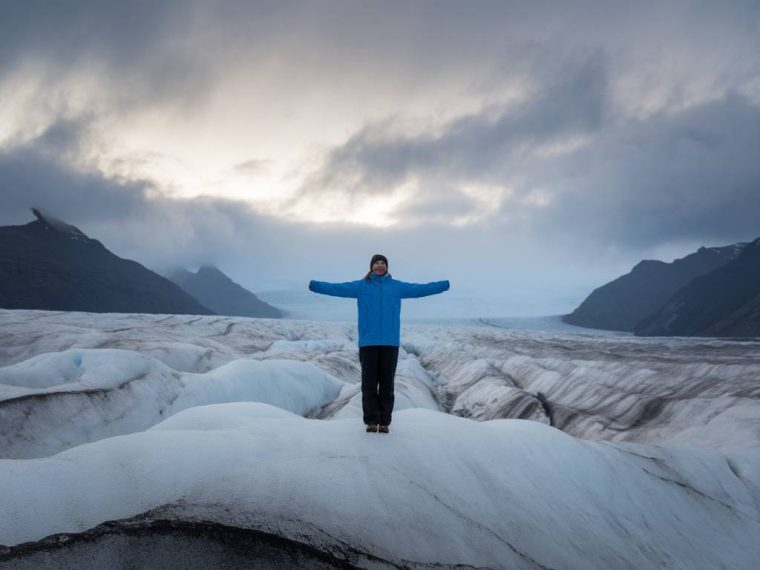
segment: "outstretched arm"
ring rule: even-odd
[[[356,281],[339,283],[331,283],[311,280],[309,284],[309,289],[316,293],[339,297],[352,298],[357,298],[359,289],[360,281]]]
[[[399,281],[400,292],[401,298],[417,298],[441,293],[449,289],[450,285],[448,280],[439,281],[421,284],[403,282]]]

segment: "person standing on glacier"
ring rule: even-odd
[[[389,433],[394,400],[394,380],[399,348],[401,299],[422,297],[441,293],[451,288],[448,280],[419,284],[394,280],[388,272],[388,260],[384,255],[376,254],[371,259],[370,270],[362,280],[340,283],[331,283],[311,280],[308,288],[314,292],[327,295],[357,299],[359,340],[359,354],[362,371],[362,392],[363,418],[367,432]]]

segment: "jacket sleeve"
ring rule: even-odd
[[[448,280],[420,284],[410,283],[398,281],[399,289],[401,298],[417,298],[441,293],[450,289],[450,285]]]
[[[339,297],[352,298],[357,298],[358,296],[360,281],[356,281],[339,283],[331,283],[311,280],[309,284],[309,289],[316,293]]]

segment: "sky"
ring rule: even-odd
[[[0,0],[0,226],[31,222],[33,206],[78,227],[116,253],[161,272],[212,263],[252,291],[305,290],[309,280],[346,281],[363,277],[373,253],[386,254],[393,277],[416,283],[448,278],[453,286],[434,309],[446,317],[457,303],[475,303],[493,317],[568,313],[595,288],[631,269],[641,259],[673,260],[699,248],[753,240],[760,231],[760,1],[409,1],[70,1]]]

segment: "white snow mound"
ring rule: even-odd
[[[303,415],[318,409],[336,398],[343,384],[309,362],[241,359],[232,361],[206,373],[197,374],[175,371],[153,357],[130,351],[111,349],[72,349],[61,352],[40,355],[26,361],[0,369],[0,458],[29,458],[50,455],[77,445],[108,437],[145,430],[179,411],[199,405],[241,401],[263,402]]]
[[[749,568],[760,555],[759,453],[754,451],[731,457],[712,450],[585,442],[536,421],[496,420],[481,423],[429,410],[411,409],[396,413],[390,435],[366,434],[356,420],[315,421],[260,403],[237,403],[190,408],[147,431],[86,444],[45,459],[0,461],[0,486],[3,490],[3,508],[0,512],[0,544],[13,545],[61,532],[80,532],[109,520],[128,518],[164,505],[181,505],[186,516],[274,533],[328,549],[346,543],[395,564],[456,564],[516,568]]]

